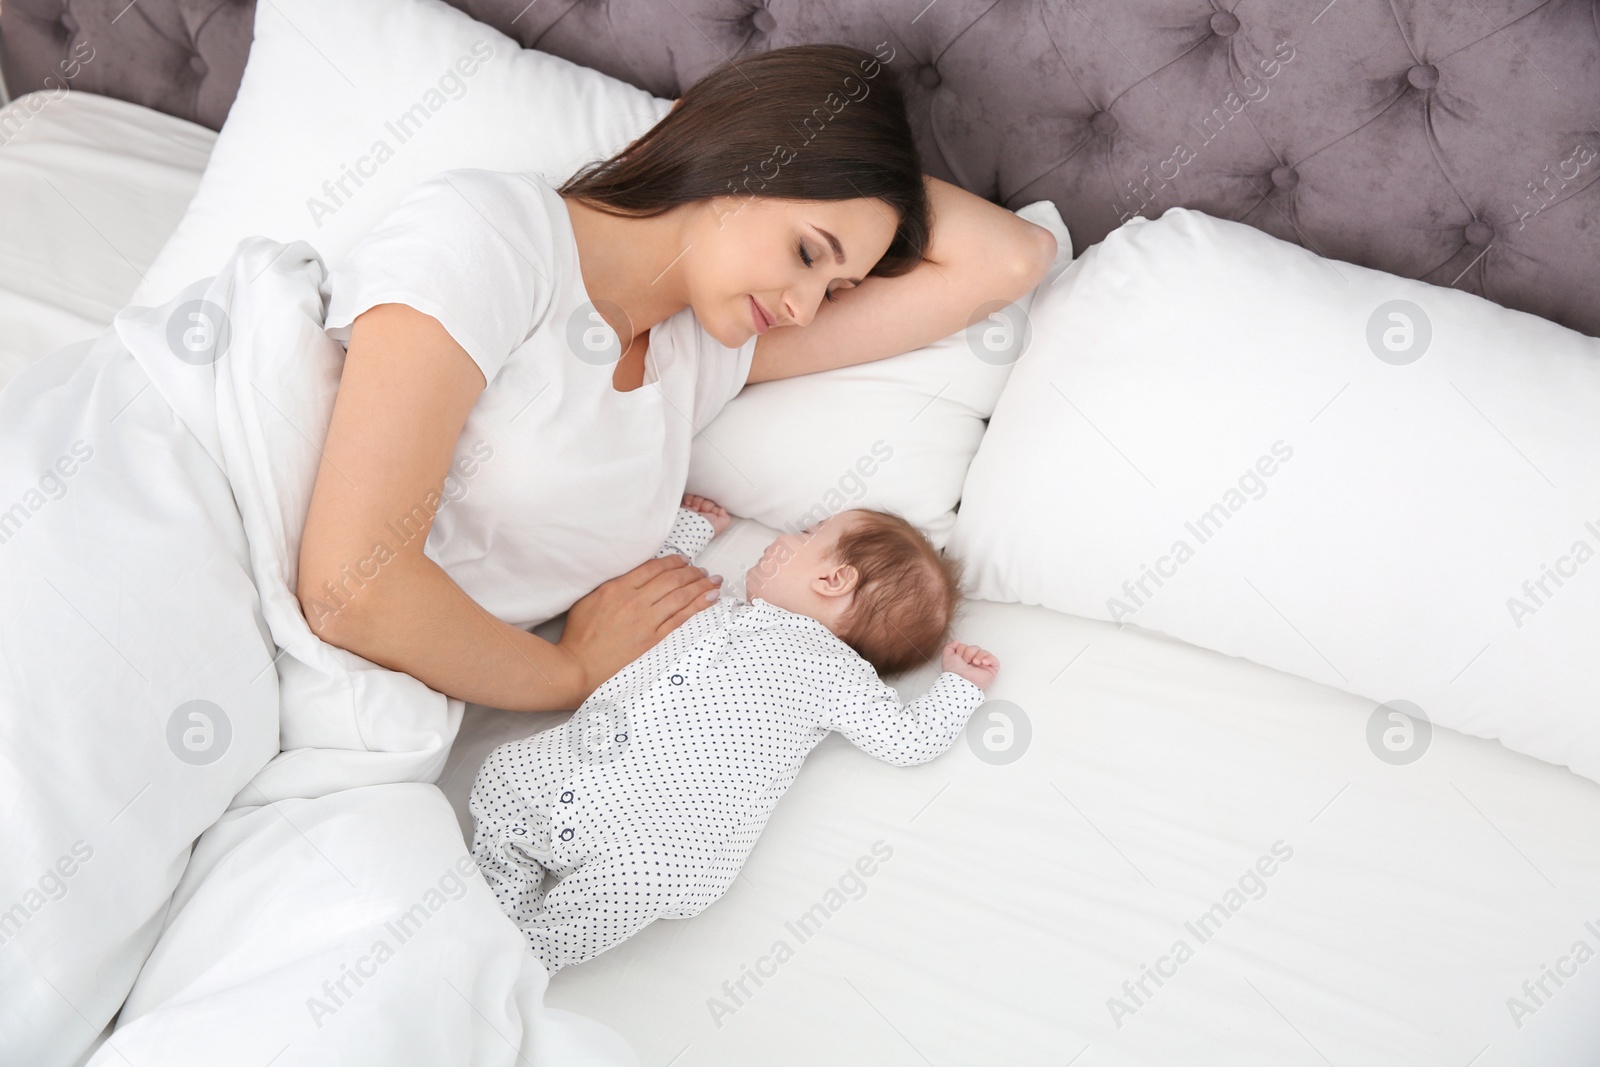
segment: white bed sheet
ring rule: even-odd
[[[217,134],[209,129],[153,109],[89,92],[27,93],[0,110],[0,388],[31,362],[71,343],[97,336],[124,306],[193,197]]]
[[[1421,761],[1393,767],[1366,747],[1370,703],[1311,682],[1152,634],[1027,606],[969,601],[957,635],[995,650],[1003,665],[990,697],[1022,706],[1034,731],[1024,756],[1007,767],[980,762],[963,736],[943,757],[916,769],[882,765],[833,735],[812,754],[729,893],[694,920],[661,920],[613,951],[552,978],[547,1003],[598,1019],[630,1039],[646,1067],[763,1064],[1254,1065],[1317,1064],[1590,1067],[1600,1059],[1600,962],[1587,960],[1535,1007],[1522,989],[1582,942],[1600,949],[1600,786],[1487,741],[1439,730]],[[469,835],[465,801],[478,763],[493,745],[561,720],[469,707],[441,784]],[[1294,851],[1203,941],[1187,928],[1279,841]],[[769,535],[748,519],[716,541],[701,561],[732,581]],[[892,850],[856,898],[826,894],[879,840]],[[1174,974],[1137,1003],[1122,989],[1182,940],[1193,957],[1162,965]],[[802,942],[792,924],[818,902],[828,917]],[[782,940],[794,954],[764,963],[762,985],[747,976]],[[1507,1001],[1516,995],[1535,1009],[1516,1026]],[[925,670],[901,686],[909,698],[932,680]],[[1113,1019],[1112,996],[1134,1009]]]

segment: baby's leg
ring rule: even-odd
[[[480,770],[468,802],[476,823],[473,846],[474,858],[507,915],[524,928],[543,905],[551,847],[549,819],[526,796],[534,790],[527,780],[526,759],[518,759],[515,744],[501,746],[492,752]]]
[[[577,862],[557,864],[552,857],[551,808],[538,786],[541,767],[527,740],[503,745],[492,751],[479,772],[468,805],[476,821],[473,855],[503,909],[522,931],[531,949],[550,972],[590,959],[616,945],[663,914],[681,913],[693,890],[694,865],[683,855],[681,841],[653,834],[603,833],[586,843]]]
[[[679,842],[651,834],[635,839],[621,833],[603,839],[573,867],[547,881],[538,911],[519,925],[531,948],[551,972],[589,960],[615,946],[665,914],[693,914],[706,904],[692,899],[694,865],[684,860]]]

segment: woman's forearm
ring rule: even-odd
[[[509,710],[540,711],[574,709],[586,697],[588,687],[580,666],[563,648],[495,618],[472,599],[430,558],[394,558],[361,587],[336,590],[343,603],[330,594],[303,600],[302,605],[311,628],[325,642],[337,645],[380,665],[410,674],[435,690],[473,703]]]

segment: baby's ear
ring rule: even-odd
[[[853,592],[860,578],[857,569],[851,564],[840,563],[815,580],[819,594],[831,596],[844,595]]]

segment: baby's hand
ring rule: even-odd
[[[999,663],[995,656],[979,647],[952,641],[944,648],[941,658],[941,670],[955,673],[972,682],[981,689],[986,689],[998,673]]]
[[[727,511],[713,501],[701,496],[685,493],[680,506],[687,509],[696,511],[705,516],[712,524],[715,536],[724,532],[731,524],[732,518]]]

